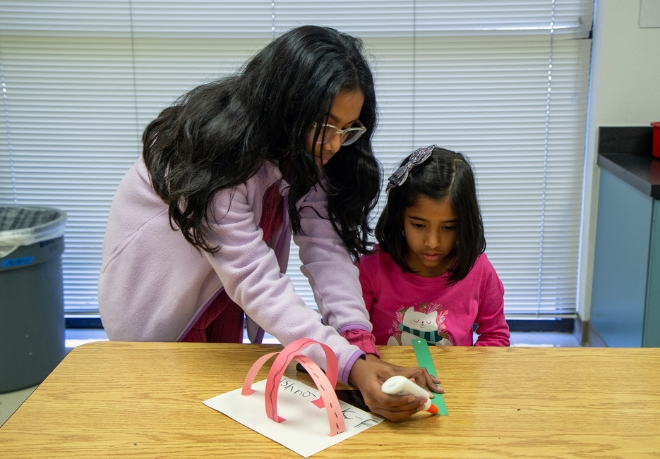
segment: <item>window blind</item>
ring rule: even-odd
[[[363,38],[376,80],[380,118],[373,144],[386,178],[404,156],[417,147],[436,144],[467,154],[475,168],[488,245],[487,252],[504,283],[506,315],[562,316],[576,312],[577,257],[592,13],[592,2],[575,0],[394,1],[380,0],[321,2],[299,1],[72,1],[0,0],[0,77],[2,88],[0,135],[0,205],[42,205],[60,208],[68,213],[63,260],[66,315],[96,314],[101,247],[111,201],[120,179],[141,153],[140,135],[148,122],[181,94],[199,84],[233,72],[273,38],[295,26],[306,24],[327,25]],[[300,272],[296,249],[293,245],[288,273],[303,299],[314,308],[314,300],[306,280]]]

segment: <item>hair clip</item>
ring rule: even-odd
[[[408,177],[410,170],[426,161],[431,155],[436,145],[431,145],[431,146],[420,148],[414,151],[408,158],[406,162],[401,166],[389,177],[386,192],[388,192],[394,187],[402,185]]]

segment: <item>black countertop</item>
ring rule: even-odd
[[[648,196],[660,200],[660,159],[652,156],[652,145],[653,127],[600,127],[599,132],[597,164]]]

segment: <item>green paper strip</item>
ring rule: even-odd
[[[428,373],[437,378],[437,374],[432,357],[429,350],[426,340],[418,339],[413,339],[412,343],[417,360],[418,365],[427,369]],[[438,408],[439,415],[444,416],[448,415],[447,408],[444,399],[443,394],[435,393],[434,391],[434,398],[430,399],[433,404]]]

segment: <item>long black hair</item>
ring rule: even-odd
[[[459,153],[436,147],[429,158],[421,164],[412,168],[403,184],[390,189],[386,205],[376,225],[375,235],[381,249],[389,254],[404,272],[414,272],[406,261],[408,247],[403,233],[406,207],[414,206],[419,196],[426,196],[432,199],[439,200],[449,197],[452,206],[457,218],[455,233],[456,239],[454,250],[455,259],[448,271],[450,284],[465,278],[474,265],[478,256],[485,251],[486,247],[483,224],[477,197],[475,180],[472,168],[466,157]],[[408,162],[408,157],[400,163],[401,167]]]
[[[380,186],[380,165],[373,155],[371,139],[376,123],[376,105],[373,76],[362,50],[362,40],[329,28],[303,25],[283,34],[250,59],[238,73],[191,90],[149,124],[143,133],[143,156],[155,191],[168,204],[170,221],[180,229],[184,237],[197,248],[213,253],[220,249],[209,244],[207,237],[212,199],[219,190],[234,187],[248,180],[267,160],[276,163],[290,187],[287,206],[294,233],[301,232],[299,211],[295,205],[325,174],[327,178],[328,212],[333,225],[353,257],[369,252],[369,213],[377,203]],[[337,94],[341,91],[360,90],[365,98],[359,118],[368,131],[354,144],[344,147],[320,170],[307,146],[315,122],[319,125],[327,121]]]

